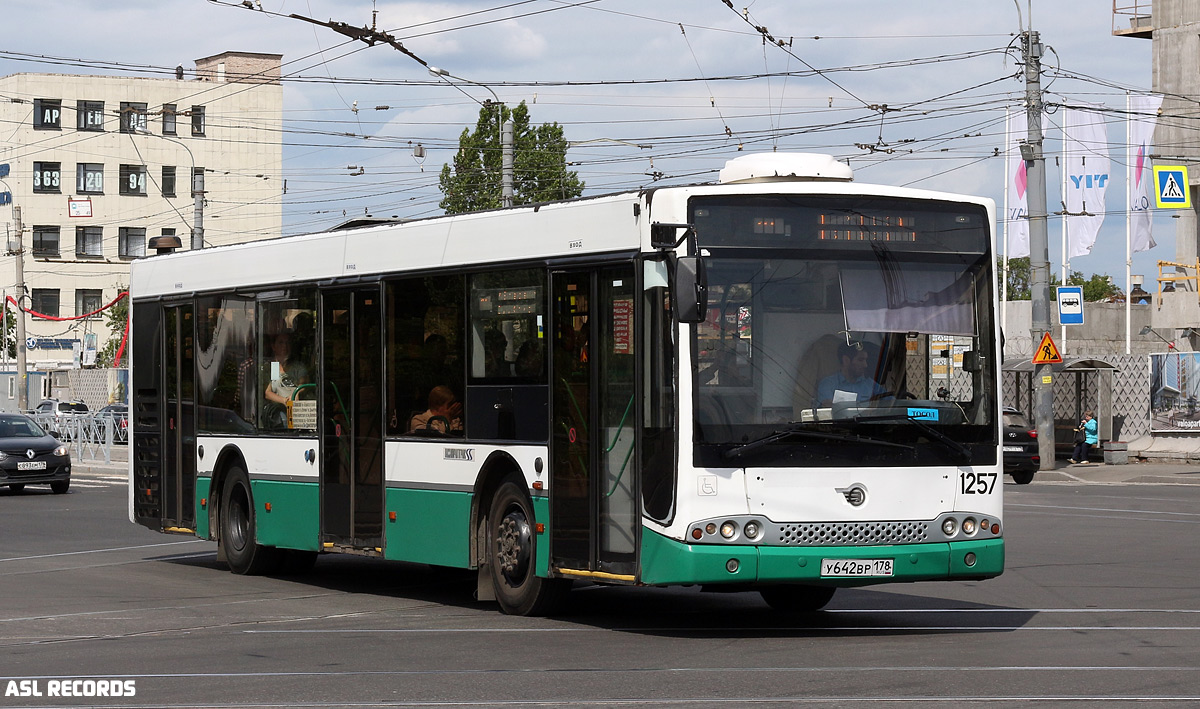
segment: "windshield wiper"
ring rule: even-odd
[[[899,448],[915,452],[915,446],[909,444],[895,443],[862,436],[827,432],[806,430],[796,426],[803,425],[796,422],[791,422],[788,428],[774,431],[761,438],[741,444],[722,453],[722,458],[726,460],[732,459],[753,451],[772,443],[790,437],[795,437],[835,441],[860,444],[867,444],[885,447]]]
[[[891,415],[867,416],[856,416],[852,419],[856,422],[907,421],[924,433],[931,439],[939,442],[952,451],[957,453],[966,461],[970,461],[973,457],[969,448],[963,444],[919,419],[907,414],[895,414]]]

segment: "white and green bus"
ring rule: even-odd
[[[239,574],[301,572],[323,553],[346,553],[478,571],[477,595],[514,614],[546,613],[576,581],[618,585],[689,585],[757,591],[774,608],[800,612],[824,607],[838,587],[910,581],[982,579],[1000,575],[1004,560],[993,203],[986,199],[853,182],[850,168],[824,155],[776,154],[730,160],[716,184],[671,187],[400,223],[379,224],[146,258],[132,264],[132,435],[129,512],[132,521],[156,530],[217,541],[219,557]]]

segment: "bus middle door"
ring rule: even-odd
[[[550,542],[551,568],[568,576],[602,577],[608,580],[635,581],[638,520],[635,442],[634,270],[630,264],[595,269],[552,272],[552,347],[551,517]]]

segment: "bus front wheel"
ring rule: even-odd
[[[830,586],[781,585],[760,588],[759,592],[764,601],[775,610],[786,613],[805,613],[819,611],[831,600],[837,588]]]
[[[235,467],[230,470],[224,487],[220,518],[221,540],[231,572],[244,575],[257,575],[269,573],[278,566],[279,554],[276,548],[259,545],[256,541],[255,514],[251,489],[247,475],[241,468]]]
[[[514,476],[504,482],[493,497],[488,518],[490,567],[495,596],[504,612],[512,615],[533,616],[551,613],[570,588],[570,580],[541,578],[535,574],[534,539],[532,505],[522,481]]]

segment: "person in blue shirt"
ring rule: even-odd
[[[870,363],[868,353],[861,342],[852,342],[838,344],[839,371],[821,380],[817,387],[817,407],[829,407],[834,402],[847,402],[852,401],[865,402],[885,393],[885,389],[866,373]]]
[[[1081,421],[1079,427],[1075,428],[1076,440],[1073,455],[1069,462],[1073,464],[1078,463],[1087,463],[1090,447],[1098,442],[1098,424],[1094,417],[1093,412],[1088,410]]]

